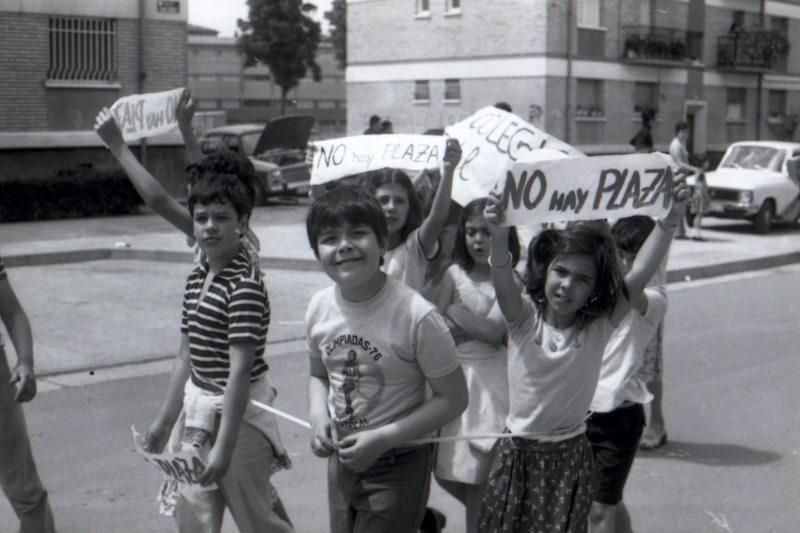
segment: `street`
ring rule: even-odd
[[[797,413],[800,397],[795,378],[800,372],[798,356],[800,312],[800,265],[668,286],[670,301],[665,342],[665,407],[670,443],[661,451],[639,454],[625,493],[636,532],[677,531],[783,532],[796,529],[800,519],[796,504],[800,491],[800,418]],[[48,489],[60,531],[81,533],[172,531],[171,521],[158,516],[154,498],[160,476],[134,454],[130,426],[145,431],[159,407],[168,377],[161,368],[159,373],[43,392],[25,409],[40,473]],[[307,429],[281,421],[282,436],[295,464],[292,470],[277,474],[274,481],[299,532],[323,532],[328,529],[324,462],[310,454]],[[306,365],[301,340],[290,340],[270,346],[270,375],[279,392],[276,407],[306,419]],[[271,281],[276,327],[300,332],[304,297],[294,291],[298,280]],[[434,485],[430,503],[448,514],[448,531],[463,531],[463,509]],[[16,521],[5,499],[0,504],[0,531],[14,531]],[[151,313],[170,313],[173,301]],[[225,531],[237,530],[228,519]],[[280,327],[283,315],[293,319]]]

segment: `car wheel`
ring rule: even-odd
[[[769,232],[771,228],[775,214],[775,210],[774,203],[770,200],[766,200],[762,205],[755,217],[754,222],[756,231],[761,234],[765,234]]]

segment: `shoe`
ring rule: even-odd
[[[692,237],[692,240],[697,241],[704,242],[707,240],[703,237],[699,236],[696,236]]]
[[[434,508],[426,508],[422,522],[419,529],[420,533],[439,533],[445,528],[447,520],[445,515],[436,509]]]
[[[654,439],[644,439],[640,442],[639,447],[641,450],[650,451],[657,449],[667,444],[668,438],[665,430],[661,435]]]

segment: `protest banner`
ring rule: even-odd
[[[455,170],[452,199],[463,206],[475,199],[487,196],[498,179],[512,163],[518,161],[528,153],[544,148],[560,152],[568,156],[575,157],[585,156],[582,152],[528,123],[516,115],[494,107],[484,107],[466,119],[446,128],[446,134],[457,139],[461,145],[463,157]]]
[[[391,168],[412,171],[439,168],[445,151],[446,138],[441,136],[393,134],[383,135],[363,135],[312,142],[312,164],[310,185],[316,185],[343,178],[347,176],[384,168]]]
[[[500,196],[505,212],[505,225],[527,225],[536,223],[619,218],[635,215],[665,216],[670,208],[673,175],[670,158],[663,153],[574,158],[514,163],[497,183],[495,190]]]
[[[150,453],[144,450],[142,436],[136,431],[135,427],[131,426],[136,451],[141,456],[149,463],[156,467],[159,471],[168,477],[181,483],[198,485],[198,479],[206,467],[202,460],[196,452],[190,451],[155,453]]]
[[[171,90],[157,93],[135,94],[118,99],[110,108],[126,142],[130,142],[143,138],[166,133],[177,125],[176,109],[184,88],[178,88]]]

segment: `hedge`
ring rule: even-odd
[[[0,179],[0,221],[5,222],[126,214],[134,213],[143,202],[121,170],[111,171],[100,171],[90,168],[80,168],[59,172],[57,176],[20,179],[15,177]]]

